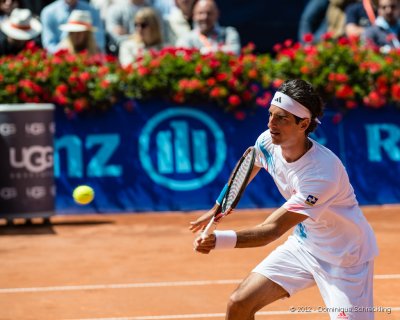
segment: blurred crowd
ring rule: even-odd
[[[400,49],[400,0],[309,0],[301,16],[299,26],[299,40],[304,42],[308,35],[312,35],[313,42],[319,42],[326,34],[335,39],[345,36],[351,38],[358,38],[366,44],[380,48],[381,52],[385,53],[394,48]]]
[[[222,51],[240,54],[241,42],[239,34],[234,26],[221,26],[219,22],[220,13],[216,0],[60,0],[42,2],[43,7],[33,9],[23,4],[21,0],[0,0],[0,55],[16,54],[28,44],[34,42],[37,46],[45,48],[50,54],[64,49],[74,53],[85,51],[92,53],[105,53],[117,56],[121,64],[125,66],[130,64],[144,52],[170,46],[196,48],[203,53]],[[383,53],[393,48],[400,48],[400,0],[309,0],[302,13],[299,25],[299,41],[317,42],[328,34],[333,40],[343,36],[360,38],[363,42],[379,47]]]
[[[16,54],[29,42],[33,41],[39,46],[44,48],[50,53],[55,53],[60,50],[67,50],[73,53],[85,51],[92,53],[105,53],[114,55],[118,57],[122,65],[127,65],[131,63],[141,54],[149,50],[157,50],[169,46],[175,46],[198,49],[202,52],[224,51],[239,54],[241,49],[240,35],[234,27],[224,27],[219,24],[219,10],[215,0],[94,0],[90,1],[78,0],[55,0],[42,8],[39,15],[35,15],[30,9],[23,6],[19,0],[0,0],[0,22],[1,26],[0,41],[0,55]]]

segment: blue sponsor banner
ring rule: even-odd
[[[122,105],[118,105],[110,111],[94,115],[88,114],[68,119],[60,109],[56,113],[56,131],[54,163],[57,188],[56,207],[58,213],[167,211],[174,210],[196,210],[209,208],[214,202],[235,164],[248,146],[253,145],[259,134],[267,129],[268,114],[267,109],[259,108],[248,114],[245,120],[238,120],[233,115],[213,106],[177,106],[161,102],[136,102],[132,111],[127,111]],[[312,137],[328,147],[343,160],[361,204],[400,203],[400,185],[397,180],[400,175],[400,111],[388,109],[378,111],[360,110],[351,111],[338,125],[333,123],[334,112],[327,112],[323,119],[323,124]],[[247,208],[280,206],[284,201],[267,172],[261,172],[250,185],[238,206]],[[92,185],[96,194],[95,200],[87,206],[81,206],[74,203],[71,195],[74,188],[83,184]]]

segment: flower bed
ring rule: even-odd
[[[288,40],[275,46],[276,55],[265,54],[255,55],[251,44],[243,48],[242,54],[238,56],[221,52],[203,55],[196,50],[177,48],[166,48],[158,52],[150,52],[134,64],[123,69],[114,57],[101,55],[90,56],[86,53],[73,55],[64,51],[50,56],[45,51],[30,47],[16,56],[0,57],[0,103],[50,102],[64,108],[68,114],[108,109],[117,101],[124,98],[135,99],[160,99],[194,105],[205,103],[212,103],[240,116],[242,111],[258,105],[268,106],[272,93],[285,79],[300,78],[311,82],[328,102],[340,110],[352,109],[358,107],[381,108],[391,104],[399,105],[400,101],[400,51],[393,51],[383,56],[377,49],[364,47],[355,39],[344,38],[334,42],[327,35],[322,42],[314,45],[310,42],[303,45]]]

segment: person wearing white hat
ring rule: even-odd
[[[92,25],[97,28],[94,34],[97,44],[101,51],[104,51],[105,47],[105,35],[102,21],[98,10],[88,3],[81,0],[57,0],[43,8],[40,17],[43,26],[42,39],[43,47],[51,53],[58,51],[60,43],[67,35],[67,33],[62,31],[59,27],[67,22],[70,15],[74,10],[82,10],[89,11],[92,21]]]
[[[70,53],[76,53],[81,52],[86,50],[90,54],[100,53],[100,51],[95,39],[93,33],[96,29],[92,24],[92,19],[89,11],[83,10],[73,10],[66,24],[62,24],[59,28],[60,30],[65,32],[69,35],[59,44],[59,49],[67,49]]]
[[[40,35],[42,30],[42,26],[39,20],[33,17],[32,12],[28,9],[23,9],[15,8],[11,13],[8,19],[3,22],[0,27],[1,31],[0,36],[0,55],[16,54],[22,50],[25,46],[28,41],[36,39]]]

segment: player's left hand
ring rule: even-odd
[[[219,205],[214,205],[214,207],[212,208],[197,219],[194,221],[190,222],[189,230],[190,230],[194,233],[200,230],[203,230],[215,214],[219,207],[217,206]]]
[[[193,243],[194,249],[195,251],[200,253],[207,254],[213,249],[215,248],[216,240],[216,238],[214,234],[209,234],[211,235],[201,236],[197,237],[194,241]]]

